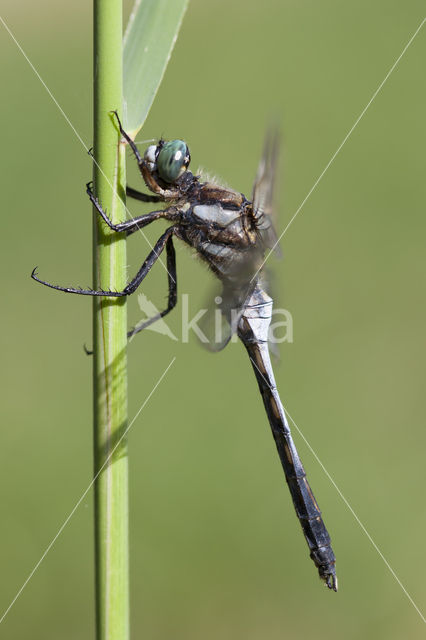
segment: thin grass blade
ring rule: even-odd
[[[189,0],[136,0],[124,36],[123,66],[124,80],[124,127],[133,140],[141,128],[147,116],[162,79],[173,49]]]

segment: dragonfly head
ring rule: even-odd
[[[185,142],[181,140],[176,140],[168,141],[160,140],[158,145],[152,145],[148,147],[144,155],[144,159],[147,167],[151,173],[156,172],[161,180],[168,184],[172,184],[185,173],[189,165],[191,159],[189,149]]]

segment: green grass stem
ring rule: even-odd
[[[95,562],[96,584],[96,630],[98,640],[127,640],[129,635],[128,514],[128,470],[127,443],[124,434],[127,424],[127,379],[126,340],[127,320],[125,299],[94,298],[93,314],[94,374],[94,460],[96,480],[95,487]],[[119,141],[120,137],[111,110],[122,111],[122,0],[94,0],[94,182],[95,194],[113,221],[125,220],[125,148]],[[109,230],[98,215],[94,213],[93,272],[94,288],[122,290],[126,283],[126,239]]]

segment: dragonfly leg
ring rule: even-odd
[[[135,277],[131,281],[125,288],[123,292],[126,295],[130,295],[135,291],[151,269],[153,265],[159,257],[161,253],[175,232],[175,227],[174,226],[167,228],[157,241],[153,249],[145,260]],[[169,281],[173,274],[168,273]],[[169,262],[169,253],[168,255],[168,264]],[[173,249],[173,255],[174,253],[174,247]]]
[[[117,110],[112,111],[116,118],[119,128],[120,133],[125,139],[131,148],[134,154],[139,165],[143,164],[143,159],[135,143],[130,137],[124,130],[120,119]]]
[[[169,210],[167,209],[154,211],[120,223],[115,224],[111,221],[92,191],[91,182],[86,184],[86,191],[93,205],[106,224],[113,230],[117,232],[124,232],[129,235],[153,222],[154,221],[166,217]]]
[[[38,282],[46,286],[60,291],[82,295],[113,297],[120,297],[130,295],[134,292],[150,270],[157,259],[163,250],[169,238],[171,238],[176,228],[172,226],[167,229],[158,240],[136,275],[122,291],[98,290],[69,287],[63,287],[49,283],[39,278],[36,273],[36,267],[32,272],[31,277]]]
[[[162,200],[179,197],[180,193],[178,188],[169,186],[171,187],[168,189],[163,189],[153,178],[150,171],[147,168],[146,162],[141,155],[136,145],[129,135],[124,130],[119,117],[117,111],[113,111],[119,127],[120,133],[130,146],[134,154],[138,164],[139,170],[144,180],[147,187],[159,196],[160,200]],[[132,194],[131,197],[135,197]],[[133,194],[134,190],[132,190]]]
[[[126,194],[127,196],[143,202],[158,202],[163,201],[161,197],[157,195],[152,195],[146,194],[135,189],[127,185],[126,190]]]
[[[166,245],[167,259],[168,283],[168,301],[167,308],[133,328],[127,334],[128,338],[140,332],[158,320],[165,316],[176,306],[177,298],[177,284],[176,261],[176,256],[172,236],[167,239]]]

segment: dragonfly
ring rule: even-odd
[[[164,203],[168,206],[119,223],[113,223],[94,194],[90,182],[85,188],[95,209],[111,230],[128,236],[157,220],[165,220],[171,223],[157,241],[135,276],[122,291],[85,289],[59,286],[40,279],[34,268],[32,278],[43,285],[61,291],[80,295],[114,297],[128,296],[135,292],[165,249],[168,275],[168,294],[167,307],[128,332],[129,338],[169,313],[177,305],[177,284],[176,259],[173,238],[178,238],[195,250],[221,283],[220,313],[223,319],[221,334],[213,346],[218,350],[224,347],[236,332],[247,351],[257,382],[295,509],[313,561],[323,582],[329,589],[337,591],[336,561],[330,538],[292,437],[286,414],[277,389],[269,353],[268,333],[272,315],[273,300],[265,290],[264,265],[266,251],[278,248],[278,241],[272,220],[275,178],[279,148],[279,135],[275,132],[268,132],[253,188],[252,199],[248,200],[243,194],[212,181],[205,181],[188,170],[191,158],[187,144],[181,140],[166,141],[161,138],[157,144],[150,145],[142,156],[134,142],[124,130],[117,112],[113,112],[123,140],[128,143],[136,159],[144,183],[151,193],[147,194],[127,186],[126,195],[143,202]]]

